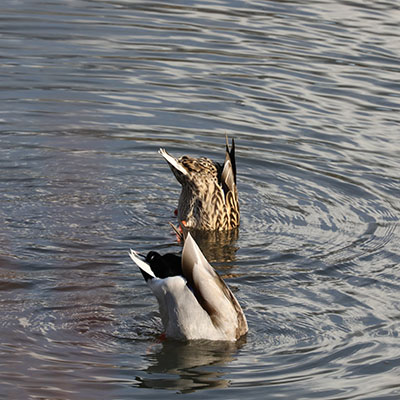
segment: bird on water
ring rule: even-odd
[[[238,193],[236,183],[235,143],[233,138],[230,149],[227,138],[226,143],[225,162],[221,164],[206,157],[193,158],[185,155],[178,158],[173,157],[164,149],[160,149],[159,152],[167,162],[182,188],[178,204],[177,215],[180,224],[190,229],[210,231],[216,230],[223,231],[233,229],[239,226],[240,214],[239,210]]]
[[[178,255],[170,253],[162,255],[152,250],[145,257],[132,250],[130,252],[130,257],[140,269],[145,280],[158,301],[161,318],[165,331],[165,337],[181,340],[193,340],[198,339],[232,341],[236,341],[248,331],[246,318],[239,303],[231,291],[219,275],[205,258],[192,236],[188,233],[185,239],[182,254]]]

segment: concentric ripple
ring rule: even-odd
[[[201,2],[73,1],[2,1],[0,7],[1,95],[0,124],[0,398],[116,399],[176,397],[176,391],[193,397],[275,399],[399,398],[400,389],[399,312],[400,112],[398,4],[393,0],[371,2],[322,0],[318,2],[205,0]],[[129,248],[145,253],[151,249],[162,252],[181,250],[167,222],[172,222],[181,188],[156,150],[162,146],[175,155],[207,156],[222,163],[226,135],[236,138],[241,227],[230,234],[206,234],[195,237],[209,260],[226,280],[245,310],[251,331],[237,345],[160,341],[162,331],[155,298],[128,257]]]

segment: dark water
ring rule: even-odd
[[[255,399],[400,399],[400,219],[400,9],[397,0],[377,1],[179,1],[175,2],[4,0],[0,6],[0,399],[95,399],[170,398],[181,392],[194,398]],[[222,162],[225,133],[237,139],[237,159],[242,221],[237,237],[198,238],[208,257],[233,288],[246,313],[251,331],[239,344],[157,342],[161,330],[155,300],[128,256],[128,249],[171,251],[180,250],[169,227],[180,189],[156,149],[163,146],[173,154],[206,155]]]

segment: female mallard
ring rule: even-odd
[[[145,258],[132,250],[130,256],[140,269],[144,278],[158,300],[161,317],[167,337],[182,340],[190,340],[197,339],[235,341],[248,331],[246,319],[240,306],[233,294],[222,279],[207,261],[189,232],[183,247],[182,256],[169,253],[163,256],[151,250]]]
[[[236,178],[235,146],[233,138],[231,150],[226,142],[226,154],[224,164],[217,163],[206,157],[194,158],[183,156],[177,159],[168,154],[163,148],[159,150],[160,153],[168,163],[172,171],[182,187],[178,205],[178,221],[188,228],[203,230],[227,230],[235,228],[239,225],[240,218]]]

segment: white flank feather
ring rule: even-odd
[[[204,300],[207,304],[207,308],[213,310],[210,317],[218,326],[225,336],[231,340],[235,338],[236,330],[238,326],[237,306],[241,312],[240,307],[232,293],[205,258],[197,244],[189,233],[185,241],[182,257],[184,261],[183,264],[184,274],[186,273],[185,268],[185,263],[189,269],[192,264],[192,272],[191,270],[192,279],[196,286],[198,293]]]

